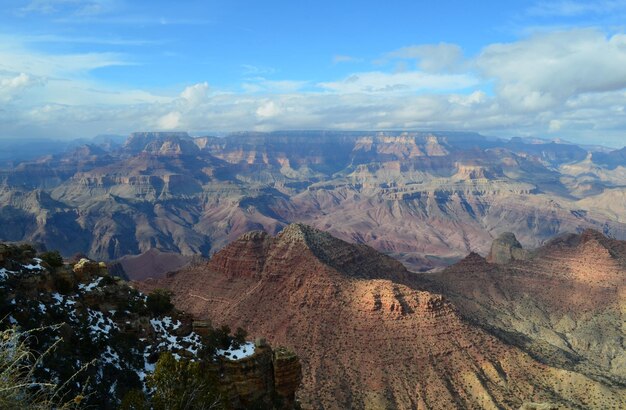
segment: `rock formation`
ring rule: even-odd
[[[214,255],[208,263],[186,268],[167,278],[141,284],[146,288],[166,286],[175,293],[175,304],[196,317],[248,329],[251,335],[265,335],[271,343],[289,346],[302,360],[303,381],[298,396],[304,408],[419,408],[500,408],[515,409],[535,403],[553,404],[573,408],[582,408],[596,404],[623,406],[626,402],[624,390],[582,374],[535,360],[522,349],[511,345],[461,317],[456,306],[440,295],[426,290],[431,284],[421,275],[410,273],[402,265],[366,246],[349,244],[303,224],[291,224],[274,237],[263,232],[252,232],[244,235]],[[477,255],[473,259],[494,270],[498,265],[489,264]]]
[[[40,242],[69,256],[79,251],[97,260],[113,261],[128,255],[139,255],[154,249],[164,253],[208,257],[249,230],[263,230],[273,235],[292,222],[304,222],[351,242],[364,243],[397,258],[416,271],[445,266],[472,251],[487,253],[493,237],[511,230],[528,250],[558,234],[594,228],[617,238],[626,239],[626,212],[624,208],[626,167],[620,151],[603,156],[570,144],[499,140],[470,133],[412,132],[311,132],[237,133],[223,137],[191,137],[185,133],[133,133],[122,147],[90,144],[37,160],[19,163],[0,171],[0,240]]]
[[[514,234],[506,231],[493,241],[491,247],[490,252],[486,260],[491,263],[504,264],[514,260],[523,260],[529,258],[529,253],[523,249],[521,244],[517,240]]]
[[[542,362],[558,364],[562,368],[569,369],[623,388],[626,384],[626,350],[624,346],[626,335],[623,325],[626,321],[626,241],[613,240],[596,231],[587,230],[579,234],[567,234],[554,239],[532,252],[533,258],[509,258],[510,250],[518,250],[510,236],[507,241],[495,240],[491,258],[500,264],[489,263],[478,255],[471,255],[440,273],[435,273],[427,276],[434,288],[443,293],[454,302],[463,316],[494,332],[504,339],[528,351]]]

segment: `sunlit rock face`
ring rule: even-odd
[[[409,272],[399,263],[367,246],[351,244],[309,226],[300,223],[289,225],[275,236],[257,230],[245,234],[215,254],[210,261],[189,267],[158,281],[151,280],[139,285],[147,288],[166,287],[175,293],[175,305],[194,315],[215,323],[246,327],[252,336],[265,335],[271,343],[291,347],[302,360],[302,387],[296,394],[305,408],[497,408],[516,409],[532,403],[543,403],[547,406],[571,405],[583,407],[593,402],[608,405],[622,405],[626,399],[618,384],[598,380],[592,375],[572,369],[564,370],[558,360],[538,361],[519,345],[466,318],[472,311],[463,303],[456,305],[453,298],[439,292],[450,290],[433,277],[448,278],[451,273],[418,274]],[[472,254],[455,268],[457,278],[470,271],[470,278],[458,279],[465,285],[476,272],[488,272],[502,266],[488,263],[482,256]],[[482,294],[478,284],[469,294]]]
[[[554,238],[539,248],[522,251],[510,233],[495,240],[488,260],[474,254],[440,273],[429,276],[430,285],[447,295],[456,304],[463,315],[493,331],[504,339],[528,351],[545,363],[557,363],[563,368],[577,371],[593,378],[605,380],[617,385],[626,381],[626,354],[623,348],[626,283],[626,241],[613,240],[594,230],[587,230],[579,234],[567,234]]]

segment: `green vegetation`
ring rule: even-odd
[[[148,386],[155,389],[152,398],[152,405],[155,410],[214,409],[222,408],[217,386],[217,382],[213,373],[203,368],[200,362],[194,362],[183,359],[177,361],[170,352],[162,353],[153,374],[148,377]]]
[[[170,311],[175,307],[171,301],[173,294],[172,292],[164,289],[156,289],[147,296],[146,305],[150,312],[156,315],[161,315]]]
[[[215,364],[216,351],[245,343],[247,333],[239,327],[233,336],[228,326],[207,329],[208,335],[192,334],[192,319],[176,310],[172,303],[172,292],[158,288],[146,296],[120,279],[108,275],[99,268],[80,275],[74,273],[69,265],[65,266],[59,253],[54,251],[39,254],[44,270],[24,268],[28,264],[34,264],[35,249],[29,246],[0,244],[0,266],[8,272],[0,276],[0,319],[0,363],[0,409],[23,409],[117,408],[138,410],[181,409],[207,409],[224,408],[220,403],[218,369]]]
[[[216,376],[213,372],[205,368],[202,363],[183,359],[177,360],[169,351],[161,354],[155,368],[154,373],[148,376],[147,385],[152,391],[151,397],[147,397],[141,390],[134,390],[127,392],[119,409],[126,410],[141,410],[145,409],[164,410],[201,410],[220,409],[224,408],[218,389],[218,384]]]
[[[39,255],[40,258],[52,268],[55,269],[63,266],[64,262],[62,257],[58,251],[49,251],[43,253]]]

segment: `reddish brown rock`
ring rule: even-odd
[[[260,233],[247,234],[218,253],[207,264],[188,268],[151,286],[164,286],[174,291],[176,305],[200,318],[209,319],[214,323],[246,328],[251,336],[267,337],[272,344],[288,346],[302,359],[302,388],[296,393],[305,408],[430,408],[518,408],[525,403],[544,402],[566,403],[581,407],[590,399],[616,404],[626,404],[624,393],[606,386],[585,376],[537,362],[527,354],[463,320],[454,306],[440,295],[425,290],[425,285],[398,263],[368,247],[351,245],[304,225],[293,224],[275,237]]]
[[[301,367],[298,357],[284,348],[277,348],[274,352],[270,346],[256,346],[254,355],[237,360],[221,359],[216,366],[219,377],[219,385],[226,403],[234,409],[265,408],[288,409],[294,408],[296,390],[300,387],[301,375]]]

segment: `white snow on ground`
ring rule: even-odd
[[[67,313],[69,318],[73,321],[77,321],[76,310],[72,306],[76,304],[76,301],[72,299],[75,296],[65,296],[65,297],[57,292],[51,294],[51,297],[57,302],[50,306],[62,307]]]
[[[252,356],[255,352],[255,346],[253,342],[247,342],[243,344],[237,349],[233,348],[232,345],[229,349],[223,350],[217,350],[217,355],[233,360],[237,360],[245,358]]]
[[[146,345],[143,355],[144,361],[144,365],[143,369],[136,370],[138,376],[141,382],[143,383],[145,382],[147,374],[153,373],[155,369],[155,363],[148,363],[148,358],[152,349],[152,345]],[[148,388],[144,385],[144,391]]]
[[[173,331],[174,330],[178,329],[181,325],[181,323],[178,319],[177,322],[174,324],[172,324],[172,318],[168,316],[161,318],[162,323],[166,329],[167,328],[171,327]]]
[[[91,283],[87,285],[85,284],[78,284],[79,290],[83,290],[85,292],[89,292],[91,291],[98,286],[103,278],[104,277],[99,277]]]
[[[34,258],[33,260],[35,264],[30,263],[26,265],[22,265],[23,268],[27,270],[33,271],[45,271],[45,269],[41,264],[42,260],[38,258]],[[19,272],[15,271],[11,271],[5,268],[0,268],[0,280],[4,280],[8,278],[8,274],[15,274]]]
[[[33,264],[23,265],[24,268],[28,270],[36,270],[43,271],[44,269],[41,265],[42,260],[38,258],[34,258],[33,261],[37,263],[34,266]]]
[[[201,349],[202,345],[201,339],[199,335],[193,332],[186,336],[182,337],[174,335],[173,331],[177,329],[182,325],[179,319],[174,323],[171,317],[167,316],[160,319],[151,319],[150,322],[157,336],[157,344],[156,346],[159,350],[164,349],[173,353],[177,360],[181,357],[175,352],[177,351],[185,350],[195,355]]]
[[[117,386],[117,381],[118,380],[114,381],[109,390],[110,395],[111,394],[115,394],[115,393]]]
[[[180,339],[184,342],[188,344],[187,351],[188,351],[194,355],[198,354],[198,350],[202,347],[201,337],[197,334],[195,332],[191,332],[190,334]]]
[[[46,306],[44,304],[40,303],[39,303],[38,307],[41,313],[45,313],[46,311]]]
[[[57,292],[56,292],[51,295],[53,299],[55,299],[57,302],[57,304],[61,304],[63,301],[63,296],[62,296]]]
[[[0,279],[4,280],[8,279],[8,274],[14,274],[17,272],[11,271],[10,271],[4,268],[0,268]]]
[[[89,320],[89,324],[90,334],[95,337],[102,337],[107,338],[111,330],[115,329],[119,330],[116,324],[109,318],[104,316],[101,311],[95,311],[88,308]]]
[[[120,358],[117,352],[116,352],[109,346],[107,346],[107,350],[103,353],[102,358],[103,362],[115,366],[116,368],[121,370],[120,362]]]

